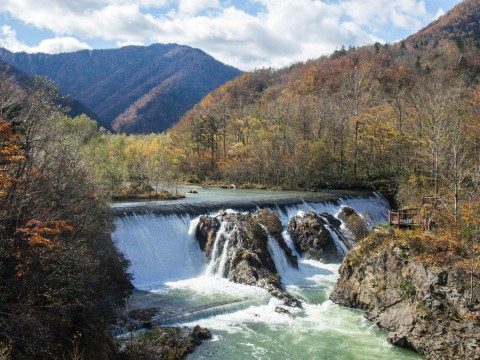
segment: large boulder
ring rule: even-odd
[[[344,224],[344,226],[347,231],[347,235],[351,240],[355,241],[359,241],[366,237],[370,233],[369,229],[368,220],[367,216],[363,216],[359,214],[353,209],[347,206],[343,206],[341,210],[337,216]]]
[[[218,219],[214,217],[205,216],[201,216],[198,224],[196,230],[196,237],[199,243],[201,250],[205,252],[208,260],[210,259],[215,239],[216,234],[220,227],[220,223]]]
[[[273,295],[283,300],[286,305],[300,306],[300,302],[282,289],[280,276],[268,248],[268,241],[278,241],[278,233],[281,237],[282,226],[277,214],[260,211],[255,214],[247,213],[221,214],[215,218],[205,216],[200,218],[196,234],[202,248],[202,242],[207,244],[204,247],[209,268],[212,273],[227,278],[233,282],[262,287],[267,290]],[[284,255],[292,259],[291,263],[297,264],[296,257],[289,252]],[[288,245],[284,245],[288,250]]]
[[[289,222],[288,227],[288,231],[299,253],[313,259],[320,260],[326,262],[340,262],[350,246],[349,242],[344,238],[339,229],[341,222],[334,217],[328,214],[318,214],[314,211],[310,211],[301,216],[295,216]]]
[[[480,291],[478,286],[470,287],[471,278],[469,273],[462,268],[439,267],[428,265],[419,260],[419,253],[413,250],[418,246],[413,239],[411,244],[396,239],[393,233],[385,232],[376,232],[360,242],[345,258],[339,271],[341,276],[330,296],[331,300],[341,305],[366,310],[366,318],[388,331],[388,341],[396,345],[413,348],[428,359],[480,359]],[[475,275],[474,280],[478,284],[478,279]]]

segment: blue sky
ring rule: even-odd
[[[17,0],[0,0],[0,45],[12,51],[57,53],[86,49],[113,48],[126,45],[148,45],[154,43],[179,43],[202,49],[219,60],[244,70],[266,67],[280,67],[328,54],[344,45],[359,46],[376,42],[394,42],[414,33],[442,14],[454,7],[461,0],[243,0]]]

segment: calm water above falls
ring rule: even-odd
[[[209,276],[204,256],[195,239],[194,232],[198,219],[197,208],[190,207],[190,203],[200,201],[195,198],[192,202],[185,200],[181,203],[185,213],[179,213],[178,209],[172,214],[157,211],[157,204],[142,205],[141,211],[128,211],[116,218],[117,229],[114,234],[117,245],[132,263],[131,270],[134,275],[134,285],[139,290],[136,301],[138,307],[159,306],[163,312],[157,319],[158,323],[192,326],[198,324],[211,330],[214,335],[214,340],[204,343],[188,359],[412,359],[420,357],[409,351],[394,347],[386,342],[386,333],[364,319],[362,312],[343,308],[328,301],[328,294],[337,280],[339,264],[323,264],[317,261],[300,259],[298,271],[290,267],[276,246],[276,242],[269,242],[269,248],[286,289],[304,299],[303,309],[289,309],[291,314],[281,314],[274,310],[281,303],[262,289],[233,283],[214,275]],[[208,190],[207,194],[198,194],[216,203],[224,202],[224,208],[239,206],[240,210],[246,205],[261,199],[261,206],[278,210],[284,225],[292,216],[311,210],[336,215],[342,205],[348,205],[360,213],[368,212],[372,222],[385,222],[388,205],[383,197],[376,195],[351,197],[329,202],[310,198],[311,194],[285,193]],[[287,244],[291,245],[288,233],[284,233]],[[130,208],[124,204],[116,204],[123,209]],[[218,206],[213,206],[210,213],[215,213]]]

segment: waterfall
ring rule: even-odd
[[[335,244],[336,249],[338,254],[342,259],[348,252],[348,250],[345,244],[346,243],[339,238],[344,236],[343,235],[339,233],[329,225],[325,225],[326,228],[330,234]]]
[[[221,252],[219,255],[219,248],[220,248],[219,244],[220,242],[225,240],[224,233],[225,235],[225,225],[226,224],[222,223],[221,226],[216,235],[210,261],[205,272],[207,276],[208,275],[214,275],[218,266],[219,258],[221,254]]]
[[[320,214],[323,213],[327,213],[336,216],[344,205],[353,208],[359,215],[367,214],[372,225],[380,223],[384,223],[388,221],[388,211],[390,208],[388,201],[380,194],[374,193],[369,196],[351,196],[340,198],[334,201],[312,202],[305,201],[303,200],[295,204],[281,205],[283,206],[277,204],[264,207],[279,213],[282,223],[287,224],[290,218],[312,210]]]
[[[300,256],[297,251],[295,247],[294,243],[290,236],[290,235],[287,230],[285,230],[282,232],[282,236],[284,240],[287,245],[291,250],[293,255],[294,255],[298,258],[300,258]]]
[[[224,277],[225,273],[226,264],[228,260],[228,249],[229,241],[228,236],[226,240],[225,240],[221,256],[219,260],[219,265],[218,270],[216,273],[216,275],[220,277]]]
[[[198,223],[198,206],[181,205],[185,212],[181,214],[176,207],[172,214],[154,204],[150,209],[147,205],[127,209],[127,205],[121,205],[114,210],[116,228],[113,237],[119,249],[131,263],[129,271],[134,275],[133,283],[136,288],[147,290],[163,287],[166,282],[193,278],[205,274],[222,276],[226,269],[228,260],[228,236],[223,225],[218,232],[209,264],[205,264],[205,256],[195,238],[195,230]],[[340,212],[342,206],[349,206],[361,214],[367,214],[372,224],[387,221],[388,202],[384,197],[378,194],[347,197],[329,201],[312,202],[299,200],[295,203],[273,199],[268,203],[256,204],[249,210],[253,211],[262,207],[278,212],[285,227],[291,217],[313,210],[318,213],[326,212],[335,216]],[[274,240],[270,239],[268,246],[279,272],[286,271],[285,267],[289,266],[282,251]],[[335,230],[329,228],[339,252],[343,255],[348,251]],[[207,203],[200,208],[207,214],[217,213],[220,207],[216,204],[210,210]],[[243,211],[247,204],[252,205],[252,201],[246,200],[245,204],[237,203],[238,207],[228,204],[235,211]],[[285,231],[283,237],[295,256],[297,256],[293,243]],[[173,208],[171,204],[167,209]]]
[[[228,256],[229,236],[236,230],[236,226],[230,231],[226,233],[225,227],[225,223],[222,222],[220,228],[217,232],[212,253],[211,254],[211,258],[204,274],[209,276],[224,277],[227,264],[229,258]],[[221,244],[223,240],[223,247]]]
[[[117,246],[131,263],[129,271],[134,275],[133,285],[138,289],[148,291],[134,291],[132,308],[158,311],[151,320],[151,324],[193,327],[197,325],[211,329],[214,339],[202,345],[188,358],[195,359],[213,358],[238,360],[247,357],[277,359],[315,358],[319,356],[326,359],[343,358],[392,358],[406,360],[415,357],[403,356],[398,349],[386,344],[384,333],[378,331],[364,319],[361,313],[340,307],[328,300],[328,295],[338,278],[338,264],[328,264],[299,256],[285,226],[291,218],[312,211],[330,214],[338,218],[343,206],[349,206],[361,214],[365,213],[372,224],[386,221],[388,203],[381,195],[364,194],[348,197],[336,194],[327,194],[328,199],[314,199],[306,198],[281,201],[276,198],[259,202],[253,197],[235,201],[212,204],[167,203],[117,204],[114,210],[116,229],[113,236]],[[241,227],[237,234],[230,233],[231,225],[213,223],[211,229],[219,229],[213,239],[210,232],[206,233],[210,255],[207,261],[196,237],[200,214],[215,216],[224,208],[234,209],[226,212],[253,212],[259,209],[276,210],[283,224],[283,234],[276,218],[274,227],[265,220],[274,237],[262,239],[262,256],[267,251],[272,255],[267,264],[271,273],[273,264],[281,277],[282,291],[302,300],[302,308],[286,307],[283,300],[265,288],[235,283],[219,276],[237,263],[229,259],[254,260],[247,254],[242,221],[233,221]],[[338,251],[345,253],[346,249],[335,221],[330,220],[331,227],[327,228],[336,244]],[[291,266],[292,261],[283,253],[286,249],[279,236],[298,258],[298,268]],[[262,219],[258,216],[243,215],[244,219]],[[253,221],[256,235],[259,227]]]
[[[339,200],[339,206],[346,206],[350,207],[356,211],[359,215],[367,214],[372,226],[376,224],[384,223],[388,222],[388,210],[391,209],[387,199],[378,193],[375,193],[371,196],[366,198],[364,197],[350,197]]]
[[[268,238],[268,249],[271,255],[278,273],[281,275],[285,273],[290,270],[291,266],[287,259],[283,250],[279,247],[277,240],[270,236]]]
[[[195,232],[192,222],[193,218],[187,214],[182,216],[176,215],[162,215],[148,214],[138,215],[134,214],[129,216],[117,217],[115,221],[116,229],[113,234],[113,238],[118,248],[130,262],[130,271],[134,276],[133,283],[136,288],[147,290],[160,285],[165,282],[194,277],[202,273],[205,267],[204,256],[195,238]]]

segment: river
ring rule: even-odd
[[[303,309],[289,309],[290,313],[279,313],[275,311],[280,302],[262,289],[250,286],[235,284],[217,276],[207,275],[207,264],[195,238],[195,228],[199,214],[214,214],[221,209],[236,211],[253,211],[261,207],[277,210],[285,226],[293,215],[311,210],[336,215],[345,204],[362,214],[368,213],[371,223],[385,223],[389,204],[381,195],[357,192],[337,192],[315,193],[214,189],[206,189],[179,201],[118,203],[114,205],[116,228],[113,237],[118,247],[131,262],[130,270],[134,276],[133,283],[136,289],[134,307],[160,307],[162,312],[155,319],[158,324],[186,326],[198,325],[211,329],[213,339],[202,344],[188,359],[283,359],[415,359],[420,357],[413,352],[390,345],[386,340],[386,333],[365,319],[362,312],[341,307],[328,300],[328,295],[337,280],[339,264],[324,264],[315,260],[299,259],[299,270],[291,268],[274,245],[269,248],[285,289],[303,299]],[[283,237],[291,247],[291,242],[286,230]]]

